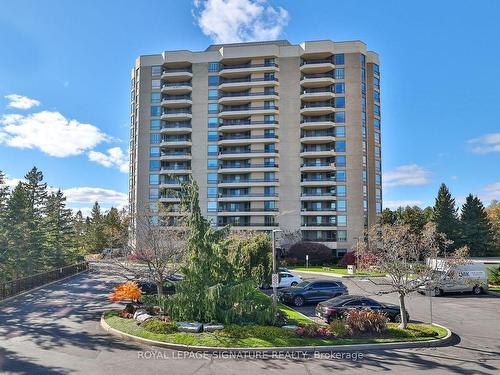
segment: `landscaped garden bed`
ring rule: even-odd
[[[322,272],[336,274],[345,275],[349,275],[347,269],[342,267],[296,267],[294,268],[290,268],[291,271],[295,271],[318,272]],[[361,276],[378,277],[382,277],[386,275],[384,273],[376,272],[356,271],[352,276]]]

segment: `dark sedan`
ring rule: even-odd
[[[318,302],[327,300],[337,296],[348,294],[347,287],[340,281],[315,279],[317,280],[309,280],[303,281],[292,287],[284,288],[278,293],[278,297],[281,302],[295,305],[296,306],[301,306],[309,302]]]
[[[388,318],[392,321],[397,322],[401,321],[400,309],[398,305],[383,303],[374,300],[363,296],[349,295],[351,296],[341,296],[327,300],[318,304],[316,308],[316,315],[328,323],[337,318],[342,318],[347,311],[354,309],[366,309],[378,311],[385,313]],[[407,321],[409,321],[409,316],[407,313]]]
[[[137,283],[143,294],[147,295],[156,294],[157,292],[157,286],[154,282],[146,280],[141,280],[137,282]],[[166,280],[163,286],[163,294],[166,295],[175,294],[175,286],[176,282],[182,280],[182,277],[175,275]]]

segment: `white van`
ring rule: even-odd
[[[481,262],[474,262],[474,261],[461,265],[456,265],[451,269],[447,265],[445,259],[432,259],[428,261],[432,268],[443,275],[436,284],[432,293],[436,296],[440,296],[446,293],[467,292],[471,292],[475,295],[481,294],[487,291],[488,287],[487,274],[485,265]],[[426,287],[421,289],[425,291]]]

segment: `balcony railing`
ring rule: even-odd
[[[248,97],[254,96],[273,95],[277,95],[279,94],[275,91],[265,91],[261,92],[222,92],[219,94],[219,98],[230,97],[243,97],[250,96]]]
[[[191,95],[167,95],[163,97],[162,96],[162,101],[177,100],[192,100],[192,99]]]
[[[324,182],[329,181],[334,182],[335,180],[335,178],[303,178],[302,177],[301,182]]]
[[[219,71],[229,69],[242,69],[251,68],[270,67],[278,67],[278,64],[274,63],[265,63],[263,64],[248,64],[228,65],[222,65],[219,67]]]
[[[252,125],[271,124],[278,124],[278,121],[271,120],[265,121],[261,121],[241,120],[226,120],[219,124],[219,126],[231,126],[248,125]]]
[[[330,116],[317,116],[313,117],[303,117],[300,122],[302,123],[319,122],[334,122],[334,118]]]
[[[219,207],[218,210],[220,212],[274,212],[278,211],[278,208],[260,208],[240,207],[236,208],[226,207]]]
[[[306,88],[301,91],[301,94],[318,93],[334,93],[334,87],[332,86],[326,86],[328,87],[310,88]]]
[[[165,111],[162,112],[162,115],[177,114],[191,114],[192,112],[190,108],[189,109],[183,108],[179,108],[177,109],[169,109]]]
[[[326,162],[314,162],[312,163],[304,163],[300,166],[303,167],[318,167],[327,166],[331,166],[332,163]]]
[[[318,73],[316,74],[306,74],[302,75],[301,79],[308,79],[325,78],[334,78],[334,75],[331,73]]]
[[[167,152],[165,153],[161,153],[162,158],[164,156],[191,156],[191,152]]]
[[[319,152],[332,151],[335,149],[332,147],[315,147],[307,148],[305,147],[301,149],[301,152],[309,152],[313,153],[314,152]]]
[[[334,63],[333,59],[316,59],[314,60],[302,60],[300,64],[301,66],[303,65],[307,65],[320,64],[329,63],[333,64]]]
[[[162,129],[166,129],[185,128],[191,128],[192,126],[191,122],[189,121],[182,121],[180,122],[171,122],[163,123],[161,127]]]
[[[274,154],[278,152],[277,150],[267,150],[261,149],[263,150],[220,150],[219,153],[220,155],[233,154],[242,154],[261,153],[265,153]]]
[[[161,139],[161,143],[170,142],[190,142],[192,138],[188,137],[184,137],[178,136],[179,137],[172,136],[170,137],[166,137]]]
[[[335,135],[336,134],[332,131],[305,131],[307,132],[302,132],[301,137],[301,138],[314,137],[334,137]]]
[[[312,226],[325,227],[336,226],[336,223],[324,222],[304,222],[300,225],[303,226],[307,226],[314,227]]]
[[[314,207],[302,207],[301,211],[321,212],[330,211],[334,211],[336,210],[335,207],[318,207],[320,208]]]
[[[335,194],[330,192],[305,192],[300,194],[304,197],[317,196],[335,196]]]
[[[222,179],[217,182],[220,183],[249,183],[268,182],[276,182],[280,181],[276,178],[272,179],[266,178],[259,178],[261,179],[255,178],[249,178],[245,179],[234,180],[228,179]]]
[[[230,225],[236,227],[244,226],[253,227],[275,227],[279,225],[278,223],[254,223],[240,222],[236,223],[232,222],[228,222],[224,223],[225,222],[219,222],[218,225],[221,226]]]
[[[229,164],[224,164],[220,165],[221,170],[222,169],[242,168],[277,168],[279,164],[273,163],[266,163],[262,164],[237,164],[233,165]]]
[[[183,73],[185,72],[192,73],[192,69],[190,68],[177,68],[173,69],[164,69],[162,72],[162,74],[171,73]]]
[[[303,103],[301,107],[302,109],[306,108],[325,107],[334,107],[334,103],[331,101],[323,101],[319,102],[307,102]]]
[[[187,86],[191,87],[192,85],[193,84],[189,81],[181,81],[183,82],[166,83],[162,85],[162,88],[172,87],[181,86]]]
[[[237,198],[256,197],[276,197],[279,195],[276,193],[254,193],[238,194],[224,193],[220,193],[219,192],[218,197],[223,198]]]
[[[231,111],[242,111],[261,110],[266,109],[273,110],[277,110],[278,106],[273,105],[270,105],[266,106],[223,106],[221,110],[218,112]]]
[[[271,134],[273,135],[253,135],[255,136],[247,135],[223,135],[219,137],[219,140],[237,140],[256,139],[276,139],[279,137],[275,134]]]
[[[231,83],[238,83],[257,82],[263,82],[267,81],[271,82],[273,81],[277,82],[279,78],[273,77],[269,77],[267,78],[239,78],[225,79],[221,80],[220,84]]]

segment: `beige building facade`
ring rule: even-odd
[[[363,42],[310,41],[295,45],[282,40],[278,41],[212,45],[200,52],[182,50],[138,57],[132,73],[131,100],[130,176],[129,197],[132,213],[147,207],[154,211],[160,204],[174,212],[179,199],[170,193],[192,174],[199,186],[201,211],[217,226],[231,224],[233,229],[267,231],[278,229],[301,232],[303,240],[325,243],[340,255],[351,248],[367,226],[374,224],[382,206],[380,124],[380,83],[378,55],[367,50]]]

